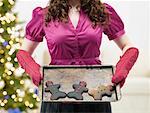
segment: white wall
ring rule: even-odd
[[[138,60],[136,64],[130,73],[130,75],[135,76],[145,76],[149,75],[150,77],[150,48],[149,43],[150,45],[149,35],[150,37],[149,30],[150,32],[149,25],[150,27],[149,18],[149,12],[150,12],[148,4],[150,3],[148,0],[101,0],[103,1],[111,4],[115,9],[123,20],[125,24],[125,27],[126,33],[129,37],[132,42],[138,47],[140,51],[140,55]],[[119,57],[121,53],[120,49],[117,47],[113,41],[109,41],[105,35],[103,39],[102,45],[100,49],[102,53],[101,54],[100,58],[104,64],[111,64],[115,65],[119,59]],[[31,15],[32,11],[36,6],[40,6],[44,7],[48,4],[48,0],[18,0],[17,5],[16,3],[15,11],[19,12],[19,16],[20,20],[24,20],[26,22],[24,26],[25,28],[26,23],[31,19]],[[48,49],[47,51],[46,41],[44,40],[36,50],[33,55],[36,60],[41,64],[49,64],[50,60],[49,62],[50,57],[47,53]],[[43,60],[43,53],[45,57],[46,55],[47,60]],[[43,52],[42,54],[40,53]]]
[[[147,75],[148,71],[150,68],[149,49],[150,51],[149,44],[149,31],[150,31],[148,23],[149,23],[149,21],[148,17],[150,14],[149,15],[148,5],[149,1],[132,1],[126,0],[120,1],[115,0],[109,1],[107,0],[107,2],[111,4],[116,10],[123,20],[125,24],[125,27],[126,33],[130,39],[140,50],[140,55],[138,60],[136,64],[133,68],[130,74],[134,75],[139,76]],[[117,46],[115,46],[113,42],[109,42],[108,40],[104,40],[104,41],[101,48],[103,52],[102,57],[104,62],[108,64],[111,62],[112,63],[116,63],[118,60],[121,53]],[[113,60],[109,59],[110,56],[112,56]],[[117,52],[117,56],[116,54]]]

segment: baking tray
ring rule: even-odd
[[[119,85],[118,86],[114,86],[111,81],[111,79],[114,73],[115,69],[116,68],[112,65],[51,65],[47,66],[43,66],[42,69],[43,74],[42,87],[42,101],[47,102],[115,102],[121,99],[121,91]],[[63,97],[59,98],[57,98],[61,95]],[[84,85],[82,83],[86,86],[80,86],[80,85]],[[56,89],[56,91],[53,90]],[[80,82],[81,84],[79,85]],[[110,88],[111,85],[111,90]]]

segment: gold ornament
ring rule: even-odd
[[[11,48],[9,44],[8,46],[7,44],[6,49],[10,49]]]
[[[4,54],[4,50],[0,50],[0,54]]]
[[[5,69],[4,72],[6,73],[10,70],[7,69]]]
[[[2,63],[4,63],[6,61],[2,58],[0,61]]]
[[[12,40],[8,42],[10,43],[8,44],[13,45],[13,41]]]
[[[6,79],[10,80],[8,79],[12,78],[10,76],[6,76]]]

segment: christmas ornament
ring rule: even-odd
[[[5,48],[8,44],[8,42],[6,40],[4,43],[3,41],[3,46],[5,46]]]
[[[21,113],[20,109],[19,108],[15,108],[15,109],[10,108],[9,110],[8,108],[8,113]]]

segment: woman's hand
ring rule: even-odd
[[[23,50],[19,50],[16,55],[17,58],[19,63],[23,69],[24,69],[27,74],[29,74],[29,75],[33,82],[36,86],[40,86],[38,85],[42,82],[41,81],[43,78],[40,71],[41,66],[35,62],[35,61],[32,57],[27,51]]]
[[[38,87],[41,83],[41,82],[43,79],[43,77],[41,73],[41,70],[38,71],[32,75],[28,75],[31,77],[33,83]]]
[[[125,52],[120,58],[120,59],[117,64],[116,67],[115,73],[113,77],[112,78],[112,83],[117,84],[115,85],[120,84],[120,88],[121,87],[124,85],[125,81],[126,78],[129,72],[133,66],[136,61],[138,57],[139,53],[138,49],[134,47],[129,47],[131,48],[128,48]]]
[[[19,65],[20,64],[23,69],[25,69],[26,73],[28,73],[28,74],[32,80],[35,85],[38,86],[40,85],[41,81],[43,78],[42,74],[41,73],[41,66],[37,63],[35,61],[32,57],[33,56],[31,56],[37,46],[38,46],[39,42],[29,40],[25,38],[24,39],[20,49],[17,53],[16,56],[18,60]]]
[[[120,84],[120,86],[121,88],[124,84],[127,76],[129,72],[133,66],[137,59],[139,54],[139,50],[135,47],[133,45],[130,41],[127,35],[125,34],[123,35],[118,38],[116,38],[113,40],[123,52],[123,54],[120,58],[120,59],[116,65],[116,69],[114,75],[112,79],[112,82],[116,85]]]

